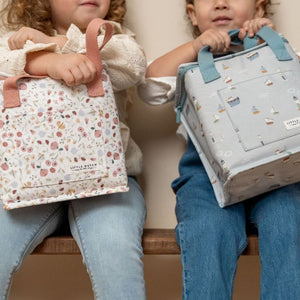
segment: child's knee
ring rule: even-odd
[[[220,209],[220,213],[214,214],[204,213],[196,218],[188,218],[179,223],[176,228],[176,238],[179,246],[201,244],[218,248],[221,246],[225,248],[224,241],[228,241],[227,245],[231,244],[230,247],[234,247],[237,249],[243,249],[247,243],[247,238],[244,221],[241,219],[229,216],[223,212],[223,209]]]

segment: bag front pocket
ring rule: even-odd
[[[247,151],[296,135],[300,134],[300,98],[295,88],[299,83],[291,71],[281,72],[264,76],[247,81],[232,85],[230,89],[226,88],[218,91],[220,102],[220,106],[224,107],[235,131],[245,151]]]

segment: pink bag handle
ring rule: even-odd
[[[111,24],[107,21],[98,18],[91,20],[88,26],[86,32],[86,47],[87,51],[86,56],[92,61],[96,67],[97,71],[97,75],[93,81],[87,84],[88,94],[90,97],[103,96],[104,94],[102,80],[102,73],[103,67],[101,58],[100,51],[111,38],[113,34],[113,28]],[[21,75],[7,78],[4,80],[3,89],[3,104],[4,108],[11,108],[21,106],[19,91],[17,83],[18,80],[24,78],[44,78],[48,76]],[[97,39],[99,30],[104,24],[106,27],[104,38],[102,44],[99,49]],[[0,79],[4,79],[2,76]]]
[[[99,18],[96,18],[91,21],[88,26],[86,32],[86,48],[87,50],[86,54],[89,59],[93,62],[96,67],[97,71],[97,76],[95,76],[94,80],[87,84],[88,92],[89,96],[92,97],[99,96],[103,96],[104,94],[102,80],[102,72],[103,68],[101,56],[100,51],[106,44],[111,38],[113,34],[113,27],[109,22]],[[98,43],[97,39],[99,30],[104,24],[106,28],[104,38],[101,46],[98,49]]]

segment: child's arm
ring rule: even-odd
[[[0,39],[0,71],[8,76],[31,74],[32,75],[45,75],[55,79],[60,79],[65,81],[67,85],[72,86],[90,82],[94,77],[96,73],[96,69],[90,60],[84,55],[75,53],[61,54],[56,44],[52,43],[48,43],[47,36],[38,31],[35,40],[38,44],[32,43],[25,43],[22,48],[22,43],[15,46],[18,49],[11,50],[9,44],[9,40],[17,42],[20,31],[16,33],[9,33]],[[25,30],[26,32],[30,32],[30,30]],[[38,37],[38,33],[42,34]],[[25,41],[29,41],[26,37]],[[42,39],[46,37],[46,41]]]
[[[210,46],[210,51],[216,54],[223,54],[227,52],[230,46],[230,38],[227,32],[214,29],[209,29],[204,32],[194,40],[183,45],[173,50],[154,61],[147,69],[146,77],[154,77],[175,76],[177,72],[177,69],[180,64],[192,62],[196,61],[198,53],[204,46]],[[240,31],[239,38],[243,40],[247,32],[249,37],[253,37],[264,25],[268,26],[273,29],[275,29],[275,25],[270,19],[264,18],[259,18],[247,21],[246,21]]]
[[[27,42],[22,49],[18,49],[12,50],[9,48],[8,41],[10,37],[13,33],[9,32],[0,37],[0,43],[0,73],[7,75],[5,76],[25,75],[26,73],[24,69],[27,61],[27,57],[30,53],[43,51],[52,52],[59,52],[58,46],[55,43],[45,44],[38,43],[40,44],[31,43]]]
[[[60,49],[62,49],[67,40],[67,37],[63,36],[49,36],[38,30],[28,27],[22,27],[11,36],[8,40],[8,44],[10,49],[13,50],[18,49],[22,49],[28,40],[32,41],[34,43],[40,43],[44,44],[55,43],[59,46]]]
[[[35,75],[47,75],[54,79],[60,79],[64,81],[69,86],[74,86],[86,83],[92,81],[96,74],[96,69],[92,62],[84,55],[80,54],[73,53],[67,54],[59,54],[51,52],[43,51],[35,52],[27,54],[25,70],[28,74]]]
[[[207,45],[210,46],[211,51],[215,53],[225,53],[228,49],[230,45],[230,38],[227,32],[213,29],[209,29],[203,33],[198,37],[194,40],[183,45],[173,50],[168,53],[157,59],[152,63],[150,65],[147,70],[146,77],[156,77],[175,76],[179,65],[185,63],[196,61],[198,53],[200,49]]]
[[[140,85],[138,91],[141,98],[150,104],[155,105],[159,105],[167,102],[173,100],[176,86],[175,77],[179,64],[196,61],[199,50],[205,45],[209,45],[212,51],[221,52],[227,51],[230,44],[230,38],[227,33],[214,30],[208,30],[196,39],[177,48],[157,59],[148,66],[145,83]]]

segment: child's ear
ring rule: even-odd
[[[187,7],[187,11],[188,13],[193,26],[197,26],[198,25],[197,23],[197,19],[195,13],[195,9],[193,4],[188,4]]]
[[[263,5],[263,2],[264,4],[265,0],[257,0],[256,3],[256,10],[255,17],[258,18],[262,18],[265,14],[265,9]]]

